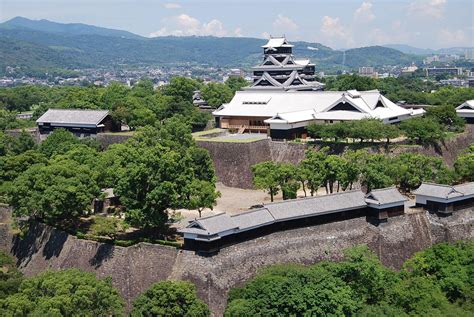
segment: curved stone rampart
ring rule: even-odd
[[[0,243],[0,248],[10,252],[17,257],[19,268],[28,276],[34,275],[47,269],[61,269],[75,267],[96,273],[100,277],[111,276],[115,285],[126,300],[129,307],[135,297],[155,282],[168,279],[189,280],[196,284],[199,296],[209,304],[215,316],[221,316],[225,308],[229,289],[241,285],[255,274],[260,268],[279,263],[292,263],[311,264],[323,260],[341,260],[344,249],[355,245],[366,244],[377,254],[385,265],[398,269],[413,253],[443,241],[470,240],[474,238],[474,216],[473,209],[456,212],[453,216],[442,218],[425,213],[410,214],[392,218],[388,222],[377,227],[369,224],[362,218],[278,232],[224,248],[214,257],[201,257],[190,251],[185,251],[165,246],[142,243],[128,248],[115,246],[108,244],[78,239],[63,232],[40,224],[34,225],[23,240],[12,234],[7,225],[0,225],[0,238],[11,241],[7,243]]]

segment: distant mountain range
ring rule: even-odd
[[[457,47],[437,49],[424,49],[411,46],[402,44],[388,44],[383,46],[385,47],[395,49],[402,52],[406,54],[424,55],[441,54],[454,54],[463,55],[467,49],[473,49],[473,47]]]
[[[46,20],[33,20],[18,17],[0,24],[0,75],[5,71],[6,66],[20,67],[35,70],[48,70],[53,68],[66,69],[96,67],[115,67],[152,65],[161,66],[181,64],[206,64],[219,67],[238,67],[247,68],[258,62],[261,57],[261,46],[265,43],[264,39],[249,38],[211,37],[167,37],[147,38],[125,31],[105,28],[76,23],[72,24],[57,23]],[[362,66],[406,65],[422,60],[416,53],[407,54],[393,48],[377,46],[349,49],[344,52],[332,49],[319,43],[300,42],[293,42],[295,55],[299,58],[310,58],[316,65],[318,70],[352,69]]]
[[[140,38],[142,37],[127,31],[118,30],[99,27],[89,25],[80,23],[68,23],[68,24],[53,22],[45,19],[39,20],[32,20],[22,17],[16,17],[1,24],[0,25],[1,28],[12,29],[24,29],[52,33],[72,35],[96,35],[136,39]]]

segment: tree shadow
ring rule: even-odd
[[[48,260],[53,257],[53,256],[58,257],[62,250],[66,241],[68,238],[68,233],[61,231],[57,230],[53,230],[51,233],[49,238],[43,249],[43,256]]]
[[[17,266],[20,266],[21,264],[26,265],[30,261],[32,256],[38,251],[37,239],[41,236],[44,228],[40,225],[30,221],[27,225],[27,231],[26,235],[22,236],[17,234],[12,237],[12,241],[11,254],[14,255],[17,260]]]
[[[90,265],[94,266],[96,268],[100,267],[103,263],[106,260],[112,257],[114,252],[115,246],[111,244],[106,243],[102,243],[98,248],[93,258],[89,260]]]

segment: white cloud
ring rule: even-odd
[[[320,32],[323,38],[328,42],[332,44],[339,44],[344,43],[344,45],[349,46],[353,45],[352,35],[349,30],[342,25],[338,17],[333,18],[329,16],[324,16],[322,20],[322,24],[320,28]]]
[[[439,19],[443,17],[444,13],[445,5],[448,0],[416,0],[409,4],[408,9],[409,14],[419,17]]]
[[[243,36],[242,31],[243,30],[239,27],[237,27],[234,31],[234,35],[237,37],[241,37]]]
[[[202,35],[211,35],[215,36],[222,37],[227,35],[227,32],[224,27],[221,21],[217,20],[218,19],[213,19],[208,23],[204,23],[202,27]]]
[[[180,4],[176,3],[166,3],[162,5],[165,7],[163,8],[170,9],[178,9],[183,7]]]
[[[150,37],[165,36],[171,35],[176,36],[190,36],[194,35],[199,36],[216,36],[220,37],[227,36],[228,33],[221,21],[214,19],[206,23],[202,23],[197,19],[193,17],[186,14],[181,14],[181,15],[165,18],[163,21],[164,26],[157,31],[150,34]]]
[[[370,22],[375,19],[375,15],[372,11],[372,3],[370,2],[366,2],[364,1],[359,8],[356,9],[354,13],[354,19],[359,22]]]
[[[287,32],[296,31],[298,28],[298,26],[292,19],[281,14],[279,14],[276,19],[272,24],[274,32],[278,33],[279,32],[283,33]]]
[[[444,47],[451,46],[455,46],[459,45],[460,46],[469,45],[469,42],[468,37],[464,31],[459,29],[457,30],[453,30],[453,31],[446,29],[442,29],[439,33],[438,39],[440,46]]]
[[[270,33],[266,32],[262,32],[261,35],[264,39],[269,39],[271,37]]]

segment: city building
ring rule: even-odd
[[[262,46],[263,50],[263,62],[259,65],[252,68],[253,74],[253,83],[251,87],[245,88],[250,90],[255,89],[269,89],[292,90],[317,90],[322,89],[323,85],[315,80],[315,65],[311,63],[308,59],[295,59],[292,52],[293,46],[283,37],[278,38],[271,38],[266,44]]]
[[[418,69],[419,68],[415,65],[413,65],[406,67],[402,68],[401,72],[401,76],[406,76],[411,75],[417,71]]]
[[[260,208],[236,215],[231,216],[226,213],[222,213],[207,217],[195,219],[187,226],[179,231],[184,236],[184,248],[203,254],[212,254],[217,252],[223,247],[249,239],[254,238],[278,231],[321,224],[355,218],[364,217],[371,223],[375,225],[385,222],[390,218],[404,214],[404,206],[406,199],[395,187],[375,190],[366,195],[358,190],[348,191],[322,196],[310,197],[266,204]]]
[[[445,75],[458,76],[462,75],[463,69],[460,67],[432,67],[430,68],[425,68],[424,70],[427,77],[433,77],[439,75]]]
[[[470,49],[466,49],[465,52],[464,56],[466,60],[474,60],[474,49],[472,48],[468,48]]]
[[[448,86],[461,87],[469,87],[469,81],[464,79],[457,78],[454,78],[450,79],[440,80],[439,83],[444,86]]]
[[[358,72],[359,76],[375,78],[378,78],[378,74],[375,70],[374,67],[369,67],[365,66],[367,67],[359,67],[359,71]]]
[[[47,135],[59,128],[65,129],[73,133],[79,137],[95,136],[98,132],[120,131],[120,125],[117,125],[112,119],[108,110],[93,110],[71,109],[49,109],[36,121],[40,135]]]
[[[455,211],[472,207],[474,206],[474,182],[462,184],[453,186],[447,185],[424,183],[413,193],[416,195],[416,205],[421,206],[428,211],[442,215],[450,215]]]
[[[469,100],[467,101],[456,108],[456,112],[458,116],[464,118],[467,123],[474,124],[474,100]]]

